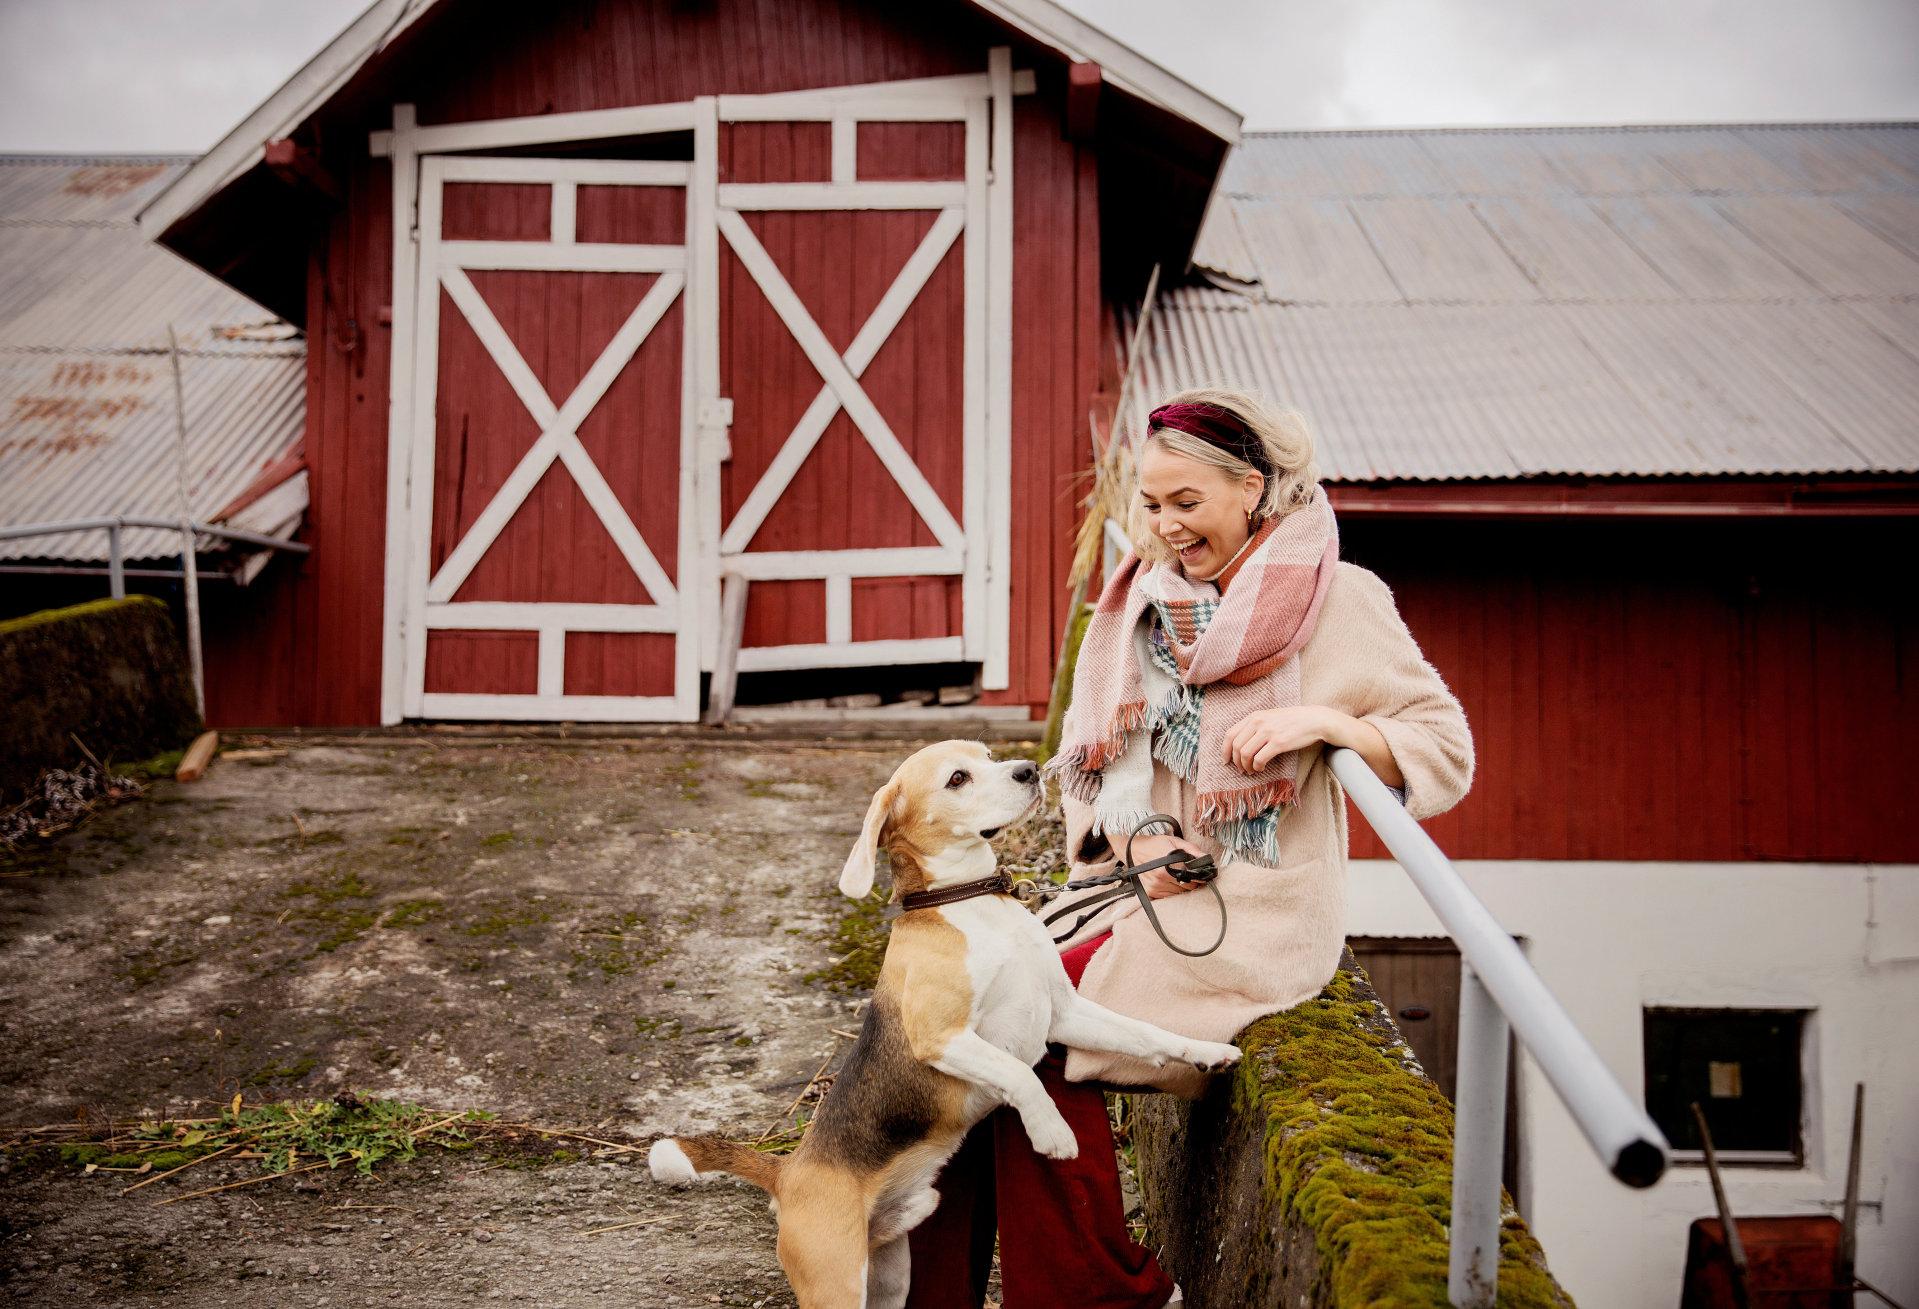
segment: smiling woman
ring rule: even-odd
[[[1338,530],[1317,474],[1311,437],[1303,421],[1274,414],[1252,395],[1212,389],[1178,394],[1151,413],[1131,520],[1136,550],[1110,576],[1080,649],[1061,750],[1049,767],[1061,780],[1075,880],[1110,872],[1115,850],[1149,813],[1175,815],[1188,836],[1135,839],[1131,858],[1151,861],[1177,845],[1215,858],[1230,928],[1219,950],[1199,958],[1175,956],[1130,898],[1087,914],[1065,943],[1063,962],[1082,995],[1117,1011],[1195,1038],[1227,1041],[1253,1020],[1310,1000],[1332,977],[1343,945],[1346,838],[1343,794],[1320,757],[1329,744],[1355,748],[1420,818],[1451,808],[1470,785],[1473,753],[1462,710],[1401,623],[1390,593],[1374,574],[1338,559]],[[1079,1140],[1074,1160],[1041,1160],[1003,1114],[989,1137],[981,1127],[940,1177],[941,1207],[912,1237],[916,1272],[910,1309],[957,1309],[968,1302],[964,1251],[993,1248],[977,1231],[990,1205],[1019,1219],[998,1233],[1006,1303],[1153,1309],[1179,1301],[1179,1290],[1123,1226],[1112,1144],[1098,1083],[1196,1093],[1204,1079],[1194,1071],[1076,1050],[1042,1061],[1038,1074]],[[1160,920],[1171,943],[1204,943],[1216,928],[1215,905],[1159,872]]]

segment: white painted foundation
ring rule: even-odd
[[[1790,1007],[1812,1009],[1805,1044],[1805,1167],[1732,1167],[1725,1174],[1736,1217],[1837,1213],[1844,1193],[1853,1084],[1866,1083],[1858,1274],[1905,1305],[1919,1304],[1919,866],[1463,861],[1455,866],[1503,925],[1522,940],[1535,967],[1631,1094],[1643,1093],[1642,1007]],[[1523,1208],[1561,1285],[1589,1309],[1670,1309],[1679,1302],[1689,1223],[1715,1213],[1704,1167],[1677,1163],[1651,1191],[1630,1190],[1609,1177],[1533,1061],[1521,1056],[1519,1072]],[[1353,861],[1347,928],[1355,936],[1436,936],[1445,934],[1396,863]]]

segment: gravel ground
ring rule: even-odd
[[[833,884],[869,797],[911,745],[734,744],[704,740],[438,742],[422,737],[326,743],[288,739],[248,741],[194,786],[170,783],[0,867],[0,1129],[120,1117],[206,1115],[231,1099],[310,1099],[351,1091],[584,1132],[619,1145],[686,1128],[755,1136],[775,1121],[858,1020],[858,1000],[807,978],[830,963],[824,938],[843,910]],[[124,1174],[85,1173],[42,1152],[0,1154],[0,1299],[32,1304],[445,1305],[497,1298],[557,1306],[789,1305],[763,1195],[734,1182],[679,1193],[654,1185],[638,1155],[554,1137],[571,1151],[431,1150],[365,1177],[325,1170],[166,1205],[186,1191],[255,1175],[259,1165],[216,1160],[123,1197]]]

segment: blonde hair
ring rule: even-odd
[[[1178,392],[1161,403],[1169,405],[1205,405],[1224,410],[1241,421],[1260,443],[1271,472],[1259,469],[1220,447],[1177,429],[1162,428],[1151,431],[1139,447],[1142,458],[1147,448],[1156,447],[1215,469],[1234,483],[1255,472],[1265,477],[1263,491],[1253,514],[1258,519],[1282,516],[1310,502],[1319,480],[1313,436],[1303,416],[1294,411],[1271,408],[1254,393],[1223,387],[1198,387]],[[1136,493],[1130,499],[1127,528],[1135,550],[1144,560],[1163,561],[1173,557],[1159,537],[1148,529],[1144,507]]]

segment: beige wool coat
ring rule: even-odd
[[[1280,821],[1280,866],[1267,868],[1240,859],[1226,864],[1217,882],[1230,914],[1226,938],[1217,952],[1197,959],[1168,951],[1132,899],[1099,915],[1061,948],[1070,949],[1111,927],[1112,937],[1090,960],[1079,989],[1096,1003],[1189,1037],[1225,1042],[1258,1017],[1286,1010],[1316,995],[1333,976],[1345,938],[1347,827],[1343,792],[1317,744],[1301,752],[1297,805]],[[1467,793],[1475,764],[1472,743],[1463,709],[1407,631],[1385,583],[1365,568],[1341,561],[1328,588],[1313,634],[1300,652],[1301,704],[1330,706],[1370,722],[1381,731],[1405,779],[1405,805],[1413,817],[1423,819],[1446,811]],[[1205,1078],[1191,1068],[1154,1069],[1129,1057],[1072,1050],[1067,1061],[1067,1078],[1146,1086],[1194,1096]],[[1218,932],[1218,906],[1204,890],[1174,895],[1154,902],[1168,935],[1185,948],[1200,948]],[[1152,788],[1154,810],[1179,816],[1189,844],[1219,857],[1219,847],[1194,832],[1195,789],[1156,760]],[[1077,857],[1093,823],[1092,807],[1068,797],[1063,804],[1069,850]],[[1105,871],[1111,863],[1074,863],[1074,877]]]

